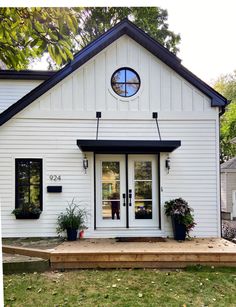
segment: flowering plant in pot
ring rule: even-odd
[[[78,204],[74,203],[74,198],[71,203],[69,203],[68,207],[67,207],[65,212],[60,213],[60,214],[57,219],[57,226],[58,224],[57,230],[58,234],[59,234],[65,231],[67,232],[67,240],[69,241],[73,241],[77,240],[78,230],[82,230],[86,229],[86,225],[85,227],[87,216],[87,212],[84,208],[80,208]]]
[[[17,220],[18,219],[39,219],[40,215],[42,212],[38,205],[32,204],[25,203],[27,204],[23,204],[22,207],[14,209],[12,212],[12,214],[14,214]]]
[[[174,235],[174,239],[177,240],[185,240],[186,236],[190,237],[189,232],[195,227],[196,223],[195,224],[193,213],[192,215],[193,210],[188,204],[186,201],[181,198],[177,198],[166,202],[164,207],[166,216],[170,216],[172,220],[172,223]]]

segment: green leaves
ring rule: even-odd
[[[78,25],[78,13],[69,8],[0,8],[0,60],[6,64],[8,68],[18,70],[27,68],[32,58],[41,57],[44,52],[49,52],[50,57],[59,66],[64,64],[73,58],[72,52],[73,41]]]
[[[41,58],[45,52],[48,52],[52,62],[56,63],[59,67],[73,59],[73,54],[98,37],[121,20],[125,18],[128,18],[175,54],[178,50],[177,46],[180,41],[180,36],[169,30],[167,22],[168,15],[166,10],[156,7],[89,7],[81,8],[77,7],[73,8],[39,8],[21,7],[19,8],[0,8],[0,60],[7,65],[9,69],[14,69],[18,70],[27,68],[31,61],[36,58]]]
[[[215,82],[214,88],[229,100],[232,102],[226,107],[225,114],[221,117],[220,136],[221,153],[220,157],[221,163],[235,156],[236,156],[236,145],[231,142],[232,138],[236,137],[236,70],[231,74],[226,75],[221,77]]]

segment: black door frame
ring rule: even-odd
[[[128,230],[129,226],[129,199],[128,178],[128,159],[129,153],[118,153],[116,154],[121,154],[125,156],[125,169],[126,185],[125,183],[126,189],[126,227]],[[157,153],[157,189],[158,193],[157,200],[158,202],[159,228],[161,231],[161,192],[160,183],[161,179],[160,174],[160,153]],[[94,230],[96,230],[97,229],[96,224],[96,175],[96,157],[97,153],[95,151],[93,156],[94,176]],[[99,151],[99,155],[104,154],[108,154],[106,153],[100,153]],[[148,155],[150,153],[141,153],[143,155],[147,154]],[[140,155],[140,153],[135,153],[135,154]],[[134,153],[130,154],[134,155]],[[109,154],[112,155],[114,154]]]

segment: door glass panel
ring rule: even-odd
[[[152,201],[135,201],[135,219],[152,219]]]
[[[104,200],[115,199],[119,199],[120,197],[120,182],[118,181],[114,181],[116,182],[103,182],[102,185],[102,199]]]
[[[120,200],[113,200],[109,201],[103,201],[102,204],[102,215],[103,219],[116,220],[120,220]]]
[[[107,161],[103,161],[102,164],[102,180],[119,180],[120,178],[120,164],[119,162]]]
[[[134,164],[134,185],[135,193],[134,197],[135,207],[135,219],[152,219],[152,162],[150,161],[135,161]]]
[[[152,180],[152,168],[151,161],[136,161],[134,162],[135,178],[133,179],[138,180]]]
[[[102,218],[105,219],[109,219],[113,220],[115,219],[119,220],[120,218],[120,162],[114,161],[103,161],[102,164]]]
[[[135,199],[152,199],[152,181],[135,181]]]

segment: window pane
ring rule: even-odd
[[[103,219],[107,219],[118,220],[120,219],[120,201],[116,200],[112,200],[114,201],[103,201],[102,204],[102,215]]]
[[[29,186],[19,186],[18,189],[18,202],[19,208],[26,207],[28,207],[29,203]]]
[[[112,87],[115,92],[116,93],[121,96],[124,97],[125,97],[126,93],[125,88],[125,84],[116,84],[118,83],[114,84],[113,83]]]
[[[152,202],[150,201],[136,201],[135,204],[135,219],[152,219]]]
[[[34,206],[40,207],[40,187],[38,186],[32,186],[31,184],[30,189],[30,204],[32,205],[36,205]]]
[[[120,163],[118,162],[108,161],[104,161],[106,162],[102,162],[102,180],[112,181],[121,179],[120,178]]]
[[[102,196],[103,200],[116,199],[120,199],[120,183],[119,181],[115,181],[117,182],[102,183]]]
[[[112,77],[111,81],[111,85],[115,93],[122,97],[130,97],[134,95],[139,90],[140,84],[140,80],[138,74],[130,69],[126,68],[122,68],[122,69],[117,70]]]
[[[20,208],[24,207],[27,211],[27,209],[30,205],[34,205],[38,207],[42,208],[41,199],[41,193],[42,195],[41,187],[42,177],[41,179],[42,165],[42,161],[34,159],[30,160],[31,159],[17,159],[16,162],[16,208]]]
[[[17,169],[18,175],[18,184],[21,185],[28,185],[29,181],[29,163],[26,161],[18,161],[18,162],[17,166],[18,165]]]
[[[121,82],[125,82],[125,70],[123,69],[118,71],[113,75],[112,79],[112,83]]]
[[[152,165],[151,161],[135,161],[134,164],[135,180],[152,180]]]
[[[126,96],[130,97],[131,96],[132,96],[137,92],[139,88],[139,84],[126,84]]]
[[[30,184],[39,184],[40,182],[40,169],[41,167],[40,162],[36,161],[30,161]]]
[[[139,83],[139,80],[137,76],[134,72],[130,70],[126,70],[126,82],[129,83]]]
[[[152,199],[152,182],[150,181],[135,181],[135,199]]]

